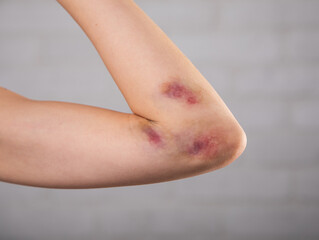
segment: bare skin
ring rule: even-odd
[[[217,93],[191,62],[150,18],[131,0],[58,0],[82,28],[93,43],[132,111],[132,115],[101,108],[71,103],[48,101],[38,101],[26,98],[4,88],[0,88],[0,180],[18,184],[51,188],[91,188],[125,186],[154,183],[179,179],[206,173],[228,165],[241,155],[246,145],[246,135],[238,122]]]

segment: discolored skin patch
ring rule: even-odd
[[[148,142],[152,145],[158,147],[163,147],[164,145],[163,137],[155,128],[155,127],[148,125],[144,125],[142,128],[143,133],[146,135],[147,139]]]
[[[223,151],[222,142],[223,140],[219,137],[221,133],[219,130],[213,129],[203,129],[201,125],[195,126],[191,126],[183,128],[176,132],[173,130],[167,132],[167,128],[164,132],[158,126],[151,124],[143,124],[140,128],[144,136],[145,142],[149,144],[156,152],[159,150],[165,150],[165,153],[168,153],[176,159],[194,159],[209,160],[214,159]]]
[[[165,133],[162,129],[162,127],[155,122],[151,120],[142,117],[137,114],[132,114],[134,115],[130,115],[130,128],[133,134],[144,142],[149,146],[151,146],[157,148],[164,148],[166,144],[166,141],[164,141],[165,137]]]
[[[158,144],[162,142],[162,140],[160,136],[155,130],[150,127],[148,127],[144,129],[144,131],[148,137],[149,142],[154,144]]]
[[[220,138],[220,134],[215,130],[210,129],[210,130],[201,129],[201,130],[196,127],[191,128],[175,136],[177,145],[177,147],[182,155],[187,158],[192,158],[203,159],[203,160],[207,159],[211,159],[217,156],[220,152],[222,143]]]
[[[199,136],[194,139],[187,148],[187,153],[195,156],[200,155],[211,156],[216,154],[218,147],[218,143],[217,138],[211,135],[202,135],[204,136]]]
[[[167,82],[162,84],[161,89],[161,93],[165,96],[169,98],[181,100],[189,105],[194,105],[198,103],[199,103],[199,96],[198,96],[189,88],[185,86],[181,83],[177,81],[172,81],[174,82]]]

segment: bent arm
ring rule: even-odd
[[[163,182],[193,176],[220,168],[235,160],[245,150],[246,138],[244,131],[214,89],[193,65],[159,28],[132,0],[58,0],[81,26],[93,43],[132,110],[133,115],[85,105],[50,101],[36,101],[25,98],[8,90],[0,88],[0,180],[21,184],[45,187],[73,188],[111,187]]]
[[[237,146],[231,146],[226,142],[220,142],[221,145],[212,148],[210,154],[214,154],[214,160],[201,159],[200,146],[191,145],[182,139],[196,139],[194,131],[185,129],[178,135],[161,125],[132,114],[122,113],[101,108],[71,103],[48,101],[36,101],[25,98],[6,89],[0,88],[0,180],[18,184],[52,188],[86,188],[109,187],[135,185],[153,183],[178,179],[196,175],[219,168],[224,164],[225,154],[228,159],[235,157]],[[226,139],[212,132],[217,141],[211,140],[215,144]],[[222,151],[215,155],[214,150]],[[229,138],[229,143],[234,141]]]
[[[156,136],[148,133],[152,131],[165,136],[160,126],[152,125],[149,121],[131,114],[117,112],[105,109],[89,106],[71,103],[48,101],[36,101],[24,98],[8,90],[0,89],[0,180],[14,183],[45,187],[64,188],[83,188],[121,186],[157,182],[181,177],[181,169],[185,167],[184,161],[167,161],[167,157],[170,153],[167,141],[164,152],[161,147],[164,143],[156,141]],[[173,150],[170,157],[174,157]]]

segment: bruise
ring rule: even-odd
[[[162,142],[161,138],[157,132],[153,129],[150,127],[146,129],[145,132],[147,134],[149,142],[156,144],[160,143]]]
[[[209,156],[214,155],[217,151],[218,143],[216,137],[209,135],[205,135],[197,137],[196,137],[187,148],[187,153],[191,155],[202,155]]]
[[[207,132],[194,134],[193,130],[189,130],[191,131],[185,133],[174,135],[172,137],[172,141],[176,143],[171,146],[174,146],[174,152],[177,151],[185,157],[197,158],[202,159],[210,159],[214,158],[220,150],[220,140],[215,132]],[[156,149],[164,149],[167,143],[168,142],[164,141],[165,137],[153,126],[143,126],[142,131],[145,135],[147,142]]]
[[[201,129],[203,130],[196,129],[198,127],[193,126],[188,129],[188,131],[180,133],[176,137],[177,146],[181,154],[182,154],[186,157],[196,158],[203,159],[210,159],[214,158],[221,149],[221,142],[219,130],[207,130]]]
[[[161,136],[158,131],[157,131],[151,126],[143,126],[142,130],[146,135],[149,143],[156,146],[161,146],[163,145],[163,141]]]
[[[190,105],[193,105],[199,103],[199,97],[189,88],[184,86],[183,84],[176,81],[172,81],[174,82],[169,82],[163,83],[161,89],[161,93],[165,96],[169,98],[176,99],[180,100]]]

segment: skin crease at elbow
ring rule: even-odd
[[[187,156],[205,158],[209,158],[217,154],[218,150],[219,143],[216,132],[212,132],[210,131],[203,133],[194,134],[192,130],[190,133],[183,133],[177,136],[175,136],[178,148],[179,148],[181,153]],[[161,87],[161,93],[163,96],[173,100],[177,100],[179,102],[184,103],[188,106],[192,107],[200,104],[200,98],[190,89],[186,87],[182,84],[175,81],[163,83]],[[161,148],[165,147],[164,138],[154,127],[150,126],[144,126],[142,130],[146,135],[149,143],[156,148]],[[191,141],[186,141],[182,139],[191,139]]]

